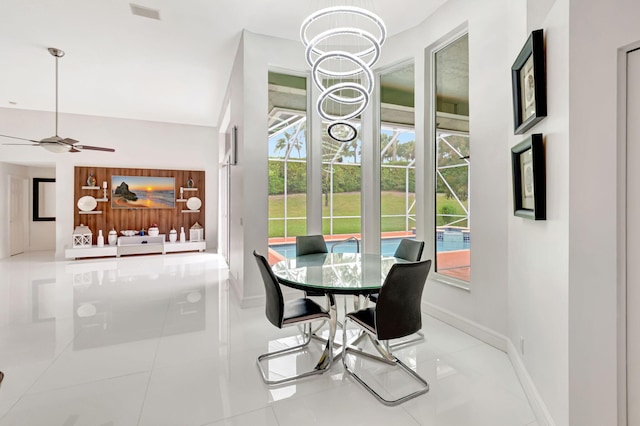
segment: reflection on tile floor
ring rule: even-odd
[[[241,309],[229,292],[226,266],[219,255],[207,253],[143,256],[101,260],[55,261],[51,252],[36,252],[0,260],[0,368],[6,375],[0,389],[0,426],[143,425],[199,426],[369,424],[461,426],[528,426],[538,424],[505,354],[427,315],[423,318],[426,340],[395,352],[430,382],[430,392],[395,408],[383,406],[343,372],[341,363],[336,363],[328,373],[291,384],[268,389],[261,381],[254,358],[287,340],[275,341],[295,334],[296,328],[278,330],[264,318],[264,307]],[[374,377],[378,385],[391,391],[406,385],[393,374],[370,362],[357,362],[356,366]],[[307,367],[321,349],[315,345],[307,354],[274,362],[274,374],[288,374]]]

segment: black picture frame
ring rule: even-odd
[[[538,133],[531,135],[511,149],[513,192],[513,208],[515,216],[536,220],[546,220],[546,172],[543,139],[543,134]]]
[[[53,178],[33,178],[32,203],[32,221],[55,221],[55,216],[46,216],[44,211],[42,208],[41,198],[50,197],[55,197],[55,186],[50,184],[55,184],[56,180]]]
[[[522,134],[544,118],[547,114],[546,81],[543,29],[539,29],[532,32],[519,54],[512,67],[512,94],[513,102],[514,134]]]

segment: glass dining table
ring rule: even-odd
[[[406,260],[388,256],[356,253],[317,253],[282,260],[272,266],[273,271],[281,284],[295,289],[317,293],[322,292],[327,296],[330,318],[329,333],[323,353],[316,368],[324,368],[333,361],[334,356],[340,356],[342,351],[333,352],[333,343],[336,333],[338,315],[336,306],[335,295],[368,295],[379,291],[392,265],[399,262],[406,262]]]

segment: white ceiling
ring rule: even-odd
[[[216,126],[229,75],[242,30],[297,40],[300,24],[305,17],[319,8],[336,5],[335,1],[272,0],[134,0],[133,3],[160,11],[161,21],[135,16],[131,13],[129,0],[1,0],[0,15],[0,107],[54,111],[55,60],[45,48],[54,47],[65,50],[66,56],[59,61],[59,79],[60,85],[59,108],[61,112],[211,126]],[[349,1],[343,3],[369,8],[385,21],[389,34],[394,35],[418,24],[447,0],[370,0],[361,2]]]

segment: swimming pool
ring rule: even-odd
[[[447,233],[441,242],[439,239],[436,243],[436,250],[439,252],[470,249],[470,242],[463,239],[462,233],[458,232]],[[381,241],[381,254],[385,256],[392,256],[394,253],[402,238],[388,238]],[[295,257],[295,243],[285,244],[271,245],[270,247],[285,257],[290,258]],[[340,244],[332,251],[341,253],[346,252],[356,252],[356,245],[355,241],[349,241]],[[327,241],[327,245],[329,252],[334,242]]]

